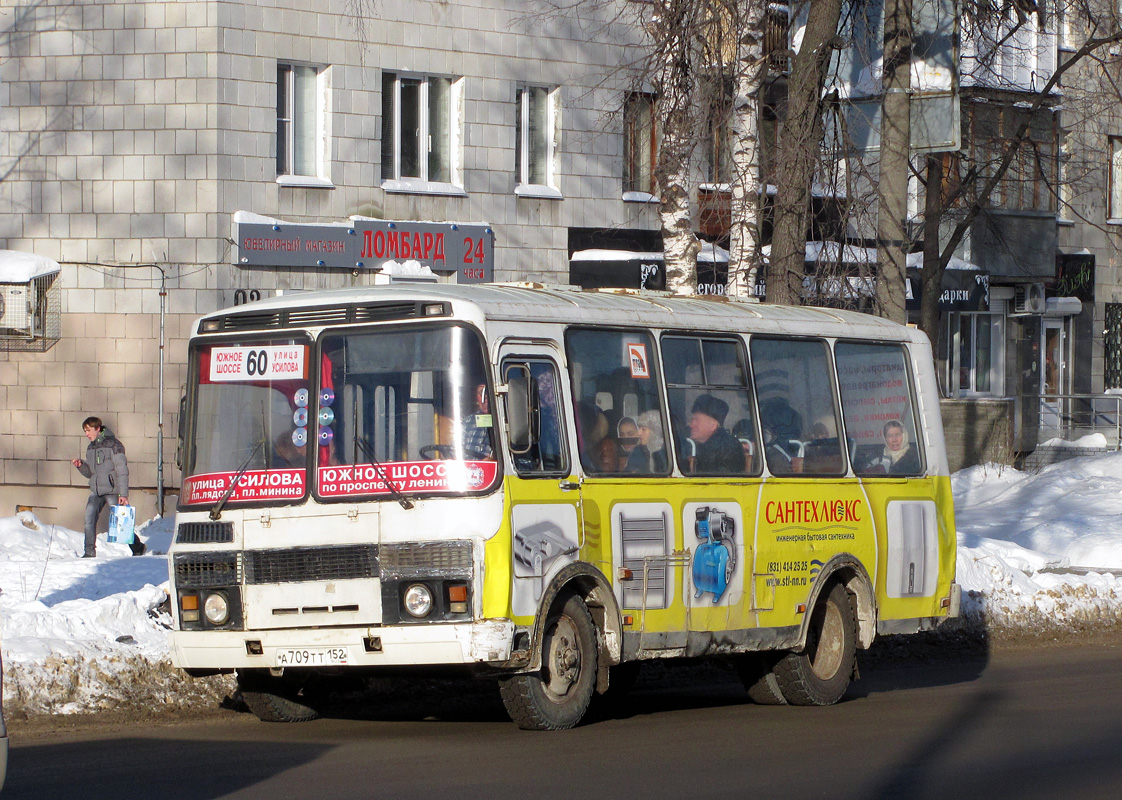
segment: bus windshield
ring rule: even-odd
[[[381,329],[328,334],[323,337],[317,437],[317,494],[325,499],[365,496],[435,494],[485,491],[493,486],[498,472],[495,452],[493,404],[484,363],[484,352],[480,336],[462,326]]]
[[[219,343],[198,347],[192,362],[194,370],[193,437],[187,448],[182,499],[184,505],[215,504],[229,493],[228,502],[291,501],[305,497],[311,397],[310,374],[310,344],[305,340],[291,338]]]

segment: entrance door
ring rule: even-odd
[[[512,367],[527,369],[533,382],[538,412],[537,436],[528,452],[511,452],[514,473],[506,483],[511,510],[512,546],[512,610],[516,618],[533,616],[551,578],[566,565],[578,559],[585,538],[581,521],[579,484],[569,481],[571,443],[567,435],[559,354],[553,347],[509,339],[501,348],[500,381],[504,383],[507,370]]]
[[[1045,319],[1043,323],[1041,348],[1042,354],[1041,387],[1041,426],[1043,430],[1060,432],[1066,411],[1066,400],[1060,396],[1066,393],[1067,382],[1066,363],[1066,346],[1065,319]]]

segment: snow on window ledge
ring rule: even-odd
[[[383,180],[380,186],[384,191],[392,193],[426,194],[467,197],[468,195],[464,188],[453,184],[412,179],[400,179],[398,180]]]
[[[276,183],[281,186],[312,188],[327,188],[334,189],[335,187],[331,181],[317,177],[296,175],[281,175],[276,178]]]
[[[515,187],[515,195],[519,197],[546,199],[565,199],[560,190],[550,186],[534,184],[520,184]]]
[[[658,203],[659,199],[655,196],[647,192],[624,192],[622,198],[623,202],[646,203],[651,204]]]

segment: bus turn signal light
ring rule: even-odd
[[[467,613],[467,586],[462,584],[453,584],[448,587],[449,610],[453,613]]]
[[[180,597],[180,619],[184,622],[198,622],[200,618],[199,611],[199,599],[197,594],[182,594]]]

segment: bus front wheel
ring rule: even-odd
[[[853,608],[848,594],[841,584],[834,584],[826,596],[816,604],[811,618],[806,645],[802,651],[785,655],[775,666],[775,676],[784,699],[792,705],[830,705],[839,701],[847,689],[854,671],[856,644],[856,626]]]
[[[286,675],[277,677],[269,674],[267,670],[246,670],[238,672],[238,686],[242,699],[251,712],[264,722],[301,722],[316,719],[319,715],[318,709],[309,704],[307,688],[301,682],[292,680]]]
[[[500,682],[500,693],[507,712],[520,728],[528,730],[563,730],[576,726],[588,708],[596,682],[598,655],[595,626],[583,599],[570,595],[553,607],[547,619],[542,639],[541,667],[537,672],[512,676]]]

